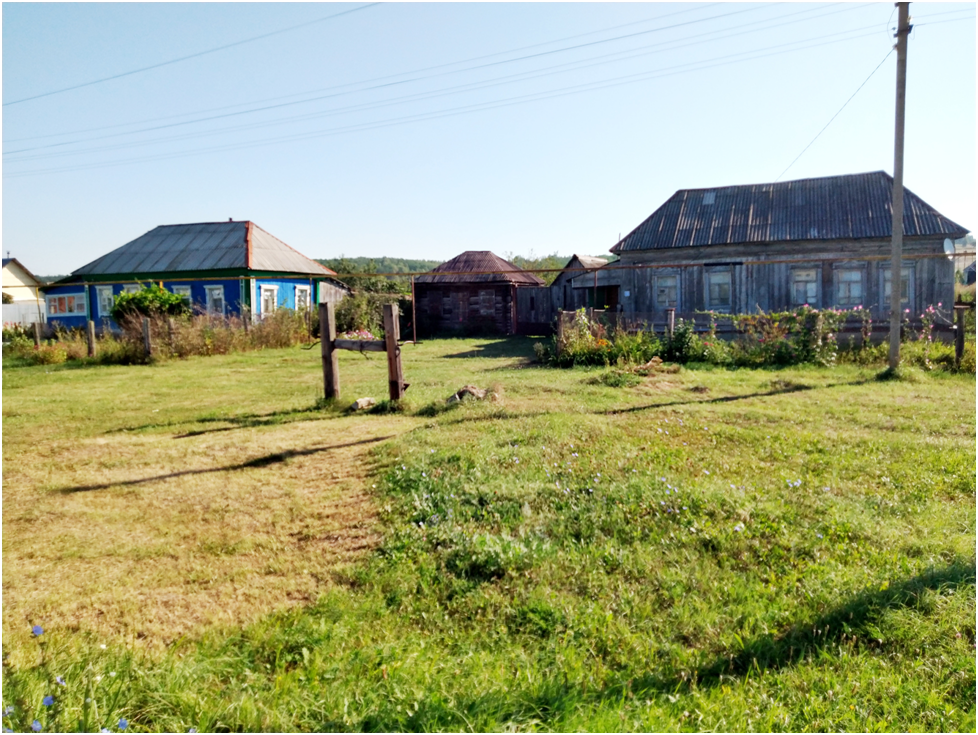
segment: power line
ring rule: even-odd
[[[62,93],[140,73],[224,50],[329,20],[381,4],[379,1],[331,15],[285,28],[185,56],[95,80],[48,92],[3,103],[4,107]]]
[[[855,36],[766,54],[757,55],[733,61],[722,61],[725,57],[707,60],[720,62],[681,71],[642,73],[611,80],[576,85],[543,93],[537,93],[428,113],[422,113],[381,121],[359,124],[323,131],[296,134],[269,139],[146,156],[120,161],[78,165],[6,174],[10,178],[42,174],[92,169],[197,155],[203,153],[237,150],[279,143],[305,140],[447,117],[559,97],[634,83],[656,78],[691,72],[810,48],[862,38],[878,31]],[[728,56],[741,56],[749,52],[740,52]],[[692,62],[700,65],[705,62]]]
[[[759,8],[747,8],[735,11],[684,22],[623,35],[611,38],[574,45],[527,55],[515,58],[486,63],[458,70],[443,72],[436,74],[377,85],[363,90],[353,90],[356,91],[366,91],[404,84],[430,78],[469,71],[483,69],[503,64],[507,64],[578,49],[622,40],[699,23],[757,10]],[[273,109],[325,99],[332,96],[340,96],[340,94],[348,94],[353,92],[346,92],[307,100],[302,100],[263,107],[250,110],[213,116],[192,121],[188,121],[158,126],[137,131],[131,131],[127,133],[120,133],[119,135],[131,134],[169,127],[207,121],[242,114],[265,111]],[[329,88],[324,91],[352,86],[358,83],[353,83]],[[389,77],[383,77],[379,79],[389,79],[404,76],[405,72]],[[22,149],[18,151],[11,151],[10,154],[27,151],[32,149]],[[443,66],[451,66],[467,62],[457,62],[452,64],[440,65]],[[488,58],[500,54],[494,54],[480,58]],[[64,144],[52,144],[58,146]],[[433,69],[440,67],[429,67]],[[11,102],[5,104],[15,104]]]
[[[154,122],[192,115],[225,110],[250,104],[258,104],[310,94],[391,79],[406,75],[448,67],[517,52],[618,29],[684,13],[715,6],[720,3],[712,3],[648,18],[581,34],[561,38],[495,53],[408,71],[330,87],[314,89],[288,95],[284,95],[214,108],[208,108],[196,111],[111,125],[36,136],[30,136],[19,138],[8,138],[6,142],[16,142],[84,133]]]
[[[891,48],[879,64],[862,83],[850,97],[804,149],[798,155],[774,181],[778,182],[781,178],[801,157],[815,142],[820,136],[831,124],[859,92],[869,81],[879,68],[881,68],[894,50]]]
[[[415,93],[383,101],[362,103],[332,110],[287,117],[274,120],[231,127],[219,128],[190,134],[110,146],[8,159],[8,163],[107,150],[111,150],[168,141],[199,137],[246,129],[250,129],[330,116],[347,112],[369,109],[418,100],[477,90],[517,81],[523,81],[623,60],[628,60],[664,51],[670,51],[716,40],[709,39],[683,44],[678,42],[724,33],[722,38],[732,35],[731,31],[761,23],[769,24],[746,32],[757,32],[794,23],[805,22],[809,19],[792,20],[771,24],[769,22],[811,11],[797,11],[780,16],[748,23],[718,31],[710,31],[662,43],[652,44],[651,51],[640,49],[613,52],[588,59],[578,60],[540,69],[517,73],[484,81],[467,83],[430,92]],[[245,111],[193,121],[188,121],[139,130],[56,144],[52,144],[5,152],[5,156],[56,147],[60,147],[88,140],[100,140],[217,119],[286,106],[298,103],[289,103],[256,110]],[[805,40],[816,40],[874,27],[867,26]],[[824,15],[865,7],[869,4],[858,6],[850,6]],[[608,59],[608,57],[620,57],[604,61],[593,61],[597,59]],[[767,48],[779,48],[797,42]],[[349,92],[327,97],[343,96]],[[661,48],[667,44],[671,44],[671,48]],[[563,67],[576,67],[573,69],[563,69]],[[563,71],[552,72],[555,68]],[[320,101],[328,97],[316,98]]]
[[[472,91],[512,83],[506,79],[515,76],[522,76],[530,79],[553,75],[561,72],[544,73],[524,72],[483,82],[465,84],[439,91],[412,94],[391,100],[353,105],[320,113],[314,113],[285,119],[285,122],[297,122],[301,120],[315,119],[353,112],[374,109],[403,103],[407,101],[416,101],[457,94],[461,91]],[[284,124],[282,120],[277,120],[243,125],[164,138],[91,148],[67,152],[40,154],[8,160],[8,164],[69,155],[80,155],[108,150],[117,150],[156,143],[182,140],[262,127]],[[599,84],[651,74],[658,76],[664,76],[663,72],[720,60],[777,49],[848,34],[876,26],[871,25],[858,28],[807,39],[744,52],[739,52],[705,60],[700,60],[658,69],[651,72],[645,72],[589,83],[590,85]],[[549,94],[551,92],[538,92],[528,96]],[[604,62],[585,65],[595,66]],[[494,104],[490,102],[477,104]],[[526,77],[527,73],[534,76]],[[643,55],[650,53],[644,51]],[[564,88],[575,89],[576,87]]]

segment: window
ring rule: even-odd
[[[113,286],[97,286],[96,289],[99,317],[110,317],[114,303]]]
[[[307,286],[295,286],[295,307],[297,311],[305,311],[309,309],[310,303],[310,288]]]
[[[85,293],[79,293],[77,294],[67,294],[47,297],[47,310],[49,315],[87,315],[87,305]]]
[[[172,286],[173,293],[182,297],[188,305],[192,304],[192,295],[191,286],[187,285]]]
[[[225,313],[224,290],[224,286],[206,286],[205,291],[207,312],[210,314],[217,314],[222,315]]]
[[[862,305],[864,296],[863,285],[863,269],[839,269],[835,271],[836,287],[836,305],[851,307]]]
[[[882,280],[882,290],[881,307],[884,311],[889,309],[892,292],[892,271],[891,267],[881,268]],[[911,268],[901,268],[901,308],[905,309],[911,308],[910,295],[910,282],[912,275]]]
[[[448,292],[442,295],[442,317],[451,317],[453,313],[452,302],[451,296]]]
[[[277,286],[263,286],[260,287],[261,301],[261,314],[271,314],[276,310],[277,304]]]
[[[722,311],[730,311],[732,304],[731,291],[731,271],[714,271],[712,272],[707,272],[707,308],[711,310]]]
[[[123,291],[127,293],[134,293],[138,292],[142,290],[140,284],[123,284]]]
[[[495,309],[495,291],[491,290],[480,290],[479,293],[480,315],[485,316],[490,316],[494,315]]]
[[[791,305],[797,307],[806,305],[818,307],[818,269],[791,269]]]
[[[656,304],[660,309],[671,308],[678,308],[678,276],[674,275],[658,275],[655,279],[655,284]]]

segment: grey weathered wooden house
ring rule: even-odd
[[[466,251],[415,280],[416,309],[419,334],[427,336],[440,333],[489,334],[514,334],[518,332],[517,294],[521,289],[543,286],[543,280],[488,251]],[[538,307],[534,299],[534,311]]]
[[[765,184],[680,190],[610,250],[621,259],[599,270],[596,285],[591,275],[579,276],[572,282],[579,287],[598,286],[623,314],[661,323],[667,308],[675,308],[680,315],[707,310],[724,313],[772,312],[803,306],[870,309],[877,318],[889,313],[892,177],[883,171],[874,172]],[[904,241],[901,287],[904,308],[915,314],[930,305],[949,307],[954,297],[954,264],[944,256],[944,240],[961,238],[968,230],[944,216],[909,190],[905,190]]]

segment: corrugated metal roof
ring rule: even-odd
[[[519,268],[489,251],[467,251],[434,268],[429,274],[418,276],[414,281],[419,284],[448,283],[509,283],[517,285],[545,286],[545,282],[538,277]],[[493,273],[498,271],[519,271],[514,273]]]
[[[742,243],[877,238],[890,238],[892,218],[891,206],[893,178],[883,170],[867,173],[807,179],[786,182],[705,189],[680,190],[611,250],[616,253],[629,251]],[[909,236],[941,235],[951,237],[962,237],[968,230],[942,215],[909,190],[904,189],[904,233]]]
[[[73,272],[72,276],[140,273],[144,274],[170,272],[242,269],[322,276],[335,274],[331,270],[304,256],[251,222],[243,221],[159,226]]]

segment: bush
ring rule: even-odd
[[[111,313],[112,318],[121,325],[124,320],[136,317],[157,317],[165,315],[178,316],[190,313],[190,308],[186,300],[181,296],[168,291],[158,284],[153,283],[136,292],[123,292],[115,296],[114,304]]]

